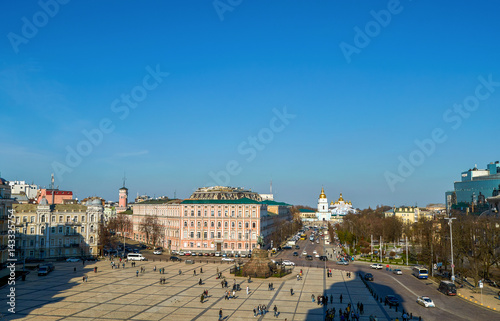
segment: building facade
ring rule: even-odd
[[[8,219],[10,212],[12,209],[12,205],[14,201],[11,197],[11,188],[8,182],[2,178],[0,178],[0,270],[3,270],[5,268],[8,257]],[[4,273],[0,273],[1,276]]]
[[[461,181],[454,182],[454,191],[448,192],[445,194],[447,209],[449,212],[450,206],[462,204],[467,205],[478,206],[487,205],[486,199],[493,196],[494,191],[500,189],[500,163],[497,161],[489,163],[486,169],[478,169],[477,166],[462,173],[461,176]]]
[[[16,257],[20,259],[27,258],[56,258],[76,256],[100,255],[98,240],[99,225],[103,219],[103,206],[98,200],[88,202],[84,205],[80,204],[63,204],[49,205],[48,200],[43,197],[39,204],[13,204],[15,218],[16,236]]]
[[[435,212],[425,208],[402,206],[398,208],[394,207],[390,210],[389,210],[384,213],[385,217],[395,217],[401,220],[405,224],[412,224],[424,220],[433,220],[435,216]]]
[[[49,204],[63,204],[65,200],[71,200],[73,199],[73,195],[72,191],[66,191],[55,189],[45,189],[45,188],[38,191],[36,200],[39,205],[44,198],[45,198]]]
[[[37,197],[39,189],[37,185],[32,184],[28,184],[24,181],[10,181],[9,184],[11,188],[11,194],[16,195],[24,194],[28,199],[34,199]]]

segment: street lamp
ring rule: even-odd
[[[452,226],[452,220],[457,218],[447,217],[449,218],[444,218],[447,220],[450,227],[450,240],[451,258],[451,262],[452,274],[451,278],[453,283],[455,282],[454,265],[453,256],[453,251]]]

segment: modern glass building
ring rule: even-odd
[[[486,198],[498,195],[498,191],[500,190],[500,163],[498,161],[487,164],[487,169],[478,169],[477,166],[462,173],[461,176],[461,181],[454,182],[454,191],[445,193],[447,208],[449,203],[454,204],[466,203],[467,204],[481,205],[486,203]]]

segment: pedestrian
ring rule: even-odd
[[[200,273],[203,273],[203,270],[201,266],[200,269]]]
[[[199,285],[202,285],[202,279],[200,277],[199,281]]]
[[[313,293],[311,296],[311,297],[313,304],[315,301],[315,297]]]
[[[88,275],[86,275],[85,278],[85,282],[88,282]]]
[[[222,308],[220,308],[219,313],[219,321],[223,319],[223,315]]]
[[[160,285],[161,285],[163,280],[162,279],[161,277],[160,279]]]
[[[181,275],[182,274],[181,269],[179,269],[178,274]]]
[[[235,298],[235,291],[233,288],[232,297]]]
[[[85,282],[85,276],[82,277],[82,282]]]
[[[155,265],[153,271],[156,272],[156,268],[157,269]]]
[[[123,263],[123,270],[125,267],[125,263]]]
[[[139,274],[139,270],[137,270],[136,272],[136,276],[137,278]]]
[[[293,288],[290,289],[291,296],[293,296]]]
[[[254,317],[258,316],[257,315],[257,310],[255,306],[253,310],[254,314]]]
[[[275,304],[273,309],[274,311],[274,317],[278,317],[278,309],[276,305]]]
[[[201,303],[205,302],[204,301],[204,294],[201,294]]]
[[[74,272],[76,272],[76,267],[74,267]]]
[[[196,270],[193,270],[194,274],[195,277],[196,275]]]
[[[340,302],[342,305],[342,300],[343,298],[341,293],[340,298]]]
[[[246,288],[246,294],[249,295],[249,290],[250,290],[248,285]]]

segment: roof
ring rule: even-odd
[[[301,208],[300,207],[299,212],[304,213],[315,213],[315,211],[310,209],[305,208]]]
[[[176,199],[150,199],[152,200],[148,200],[141,202],[135,203],[135,205],[150,204],[162,204],[177,203],[181,201],[182,200]]]
[[[282,202],[278,202],[271,200],[265,200],[260,203],[265,204],[269,206],[292,206],[292,205]]]
[[[242,199],[223,200],[203,199],[187,199],[182,201],[181,204],[260,204],[264,202],[260,202],[246,198],[240,198]]]

